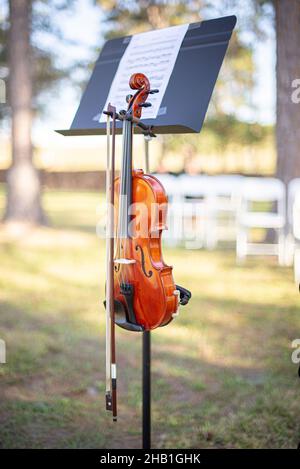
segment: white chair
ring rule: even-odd
[[[179,178],[180,186],[180,190],[185,201],[184,208],[184,215],[187,238],[186,247],[205,247],[209,249],[213,249],[217,247],[218,242],[222,240],[236,240],[236,214],[237,212],[239,189],[244,177],[237,175],[223,175],[215,176],[199,175],[195,176],[187,175],[183,175]]]
[[[215,244],[214,236],[215,232],[213,210],[213,201],[214,193],[211,176],[203,175],[190,175],[184,174],[179,177],[179,191],[181,195],[183,203],[182,205],[183,211],[182,215],[184,240],[185,247],[189,249],[197,249],[202,247],[213,248]]]
[[[161,183],[163,186],[168,196],[170,203],[178,194],[178,177],[168,173],[153,173],[152,176],[156,177]]]
[[[300,184],[300,178],[295,178],[289,182],[288,187],[288,208],[287,212],[288,226],[288,231],[295,237],[300,240],[300,228],[299,224],[300,220],[296,217],[297,213],[294,213],[297,208],[299,204]]]
[[[240,189],[240,203],[238,213],[238,222],[236,248],[237,260],[241,261],[248,255],[276,255],[280,264],[284,265],[284,258],[285,238],[284,234],[285,222],[285,186],[280,180],[273,178],[263,178],[249,177],[244,179]],[[277,242],[273,243],[255,242],[251,242],[249,238],[252,230],[257,228],[266,229],[273,229],[277,235]],[[257,203],[266,203],[266,210],[257,210],[252,206]]]
[[[215,248],[219,241],[236,241],[236,222],[240,190],[244,177],[240,175],[232,175],[219,175],[212,177],[213,199],[213,209],[215,221],[215,231],[214,236]]]

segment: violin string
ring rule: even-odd
[[[120,259],[120,236],[121,216],[121,192],[122,188],[123,170],[123,153],[122,151],[121,172],[120,170],[119,183],[118,206],[118,211],[116,229],[116,255],[116,259]],[[120,290],[120,279],[118,274],[117,276],[118,290]],[[118,268],[118,264],[114,264],[117,266]]]
[[[120,210],[119,216],[120,230],[119,237],[120,253],[119,251],[120,258],[124,258],[124,249],[125,245],[124,232],[124,223],[126,220],[126,211],[125,213],[126,203],[125,196],[128,192],[127,191],[127,174],[126,167],[127,169],[128,151],[128,122],[124,119],[123,126],[123,148],[122,171],[120,183]],[[120,280],[124,285],[125,281],[125,275],[124,273],[125,267],[122,263],[120,266],[120,276],[119,287],[120,285]]]
[[[125,253],[129,254],[129,258],[131,259],[131,252],[128,253],[128,247],[131,244],[128,242],[129,236],[129,226],[130,216],[129,218],[130,205],[132,201],[130,195],[132,195],[132,124],[129,120],[126,124],[127,130],[127,141],[126,164],[127,162],[126,169],[127,176],[126,181],[126,192],[127,196],[126,205],[126,228]],[[129,265],[125,265],[125,278],[128,277],[129,273],[128,271],[131,270],[131,264],[127,264]]]
[[[123,227],[124,223],[123,219],[124,215],[123,210],[124,212],[124,203],[123,196],[124,198],[125,176],[126,178],[125,169],[126,147],[126,131],[125,120],[123,123],[123,143],[122,164],[122,173],[120,191],[120,242],[119,240],[120,246],[120,258],[123,258],[123,248],[122,250],[123,243],[122,239],[123,235]],[[122,284],[123,282],[123,271],[122,264],[119,265],[119,269],[120,274],[119,277]]]
[[[124,123],[123,126],[123,140],[122,155],[121,170],[119,188],[119,206],[118,227],[118,259],[122,258],[121,257],[121,240],[122,232],[121,234],[122,226],[122,196],[124,180],[124,159],[125,155],[124,150],[125,133]],[[118,282],[119,286],[119,290],[120,290],[122,279],[121,277],[122,275],[121,265],[118,264],[119,269]]]
[[[123,197],[123,201],[122,209],[123,207],[122,220],[122,258],[126,257],[125,253],[126,253],[125,247],[126,245],[126,241],[125,235],[126,237],[127,223],[127,202],[126,198],[128,193],[128,175],[127,171],[128,163],[128,121],[124,120],[124,134],[125,132],[124,141],[124,174]],[[126,283],[126,264],[121,264],[121,277],[124,284]]]
[[[125,189],[124,194],[125,192],[124,209],[124,224],[125,224],[124,228],[123,250],[124,258],[126,258],[127,248],[127,243],[128,231],[129,227],[128,224],[129,220],[128,213],[129,202],[128,198],[129,192],[130,177],[129,173],[130,165],[130,136],[129,129],[131,125],[129,121],[125,121],[126,136],[125,145],[125,176],[126,174],[125,181]],[[124,264],[123,273],[124,283],[127,283],[127,274],[128,268],[126,264]]]
[[[132,123],[124,119],[123,124],[123,135],[122,158],[119,193],[119,211],[117,223],[117,235],[118,237],[116,245],[116,259],[126,258],[128,245],[129,229],[129,204],[132,202],[128,198],[132,191],[130,184],[132,184],[131,144],[132,140]],[[117,277],[119,292],[121,289],[121,284],[126,284],[129,273],[128,271],[130,264],[125,264],[121,263],[119,266],[119,273]],[[129,257],[132,257],[131,252]]]
[[[120,235],[119,237],[120,225],[120,217],[118,213],[116,218],[117,218],[116,228],[115,229],[116,233],[115,234],[116,238],[115,249],[115,259],[118,259],[120,256],[120,248],[119,243]],[[121,183],[122,171],[121,169],[119,180],[119,185],[118,204],[118,211],[119,213],[120,208],[120,197]],[[120,288],[120,285],[119,278],[117,275],[118,288]],[[116,263],[114,267],[118,265]]]

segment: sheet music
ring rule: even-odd
[[[110,89],[105,105],[102,111],[107,109],[108,103],[111,103],[119,111],[127,108],[126,95],[135,93],[129,86],[129,79],[133,73],[144,73],[148,78],[152,89],[159,89],[159,92],[153,95],[149,95],[147,102],[151,103],[153,107],[144,108],[142,116],[145,119],[156,118],[165,92],[177,58],[179,50],[189,25],[185,24],[168,28],[137,34],[132,37],[121,59]],[[101,112],[100,122],[106,122],[106,116]]]

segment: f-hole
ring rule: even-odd
[[[145,269],[145,258],[143,250],[141,246],[137,244],[135,248],[137,252],[139,249],[141,253],[141,264],[143,272],[146,277],[150,278],[153,274],[152,270],[149,270],[148,274]]]

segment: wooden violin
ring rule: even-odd
[[[107,408],[111,410],[116,409],[116,384],[114,330],[114,324],[131,331],[141,332],[167,325],[178,313],[179,304],[186,304],[191,296],[189,291],[175,285],[171,267],[165,263],[162,253],[162,233],[166,228],[166,222],[168,199],[162,184],[154,176],[147,174],[141,169],[132,169],[132,147],[134,126],[139,126],[145,135],[154,136],[152,128],[146,126],[140,122],[143,107],[148,107],[147,97],[158,90],[151,90],[148,78],[143,73],[137,73],[131,76],[129,84],[136,94],[127,96],[128,107],[126,111],[117,112],[111,105],[105,113],[113,119],[113,138],[115,134],[115,120],[120,119],[123,123],[123,141],[122,164],[120,176],[114,179],[114,153],[108,165],[113,169],[108,175],[107,184],[110,189],[108,200],[113,207],[114,215],[110,211],[110,221],[108,230],[110,236],[107,259],[106,307],[109,317],[107,324],[110,346],[106,353],[110,355],[107,378],[109,383],[107,387]],[[113,154],[115,144],[113,139]]]
[[[122,327],[132,330],[149,330],[168,324],[177,312],[179,300],[179,293],[174,282],[172,271],[172,267],[167,265],[163,260],[161,244],[162,231],[166,228],[167,202],[167,196],[161,183],[154,177],[144,173],[142,169],[132,170],[132,142],[134,119],[140,119],[142,110],[150,91],[150,82],[144,74],[136,73],[130,78],[130,87],[137,91],[134,96],[128,96],[128,108],[123,121],[123,154],[121,174],[115,181],[115,224],[116,230],[115,239],[114,274],[114,296],[116,308],[116,323]]]

